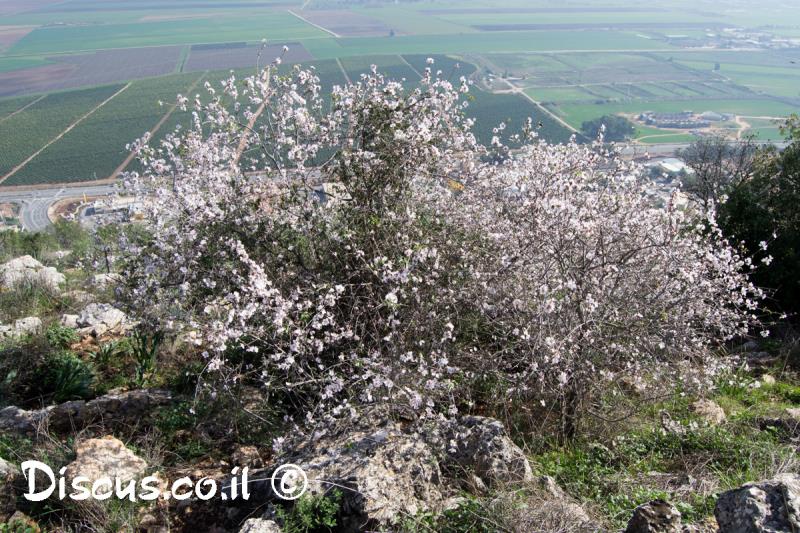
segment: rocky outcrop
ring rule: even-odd
[[[33,434],[43,427],[59,430],[80,428],[97,421],[120,422],[144,416],[154,407],[167,404],[172,400],[171,393],[165,390],[156,389],[113,392],[88,401],[79,400],[67,402],[37,410],[26,410],[13,406],[0,410],[0,432],[23,434]]]
[[[681,524],[681,513],[671,504],[661,499],[657,499],[637,507],[628,523],[625,533],[681,533],[682,529]]]
[[[770,480],[747,484],[737,489],[725,492],[719,496],[714,512],[721,533],[790,533],[800,531],[800,477],[796,474],[782,474]]]
[[[258,518],[251,518],[244,522],[239,530],[239,533],[281,533],[281,529],[274,521]]]
[[[498,484],[516,481],[530,482],[533,478],[531,467],[524,453],[507,435],[502,423],[490,418],[475,416],[466,416],[446,426],[444,433],[447,453],[446,467],[454,467],[477,477],[490,488]]]
[[[0,458],[0,523],[3,523],[11,515],[15,512],[15,495],[12,487],[19,473],[16,466]]]
[[[32,283],[40,285],[48,289],[56,291],[60,290],[60,286],[64,284],[66,280],[65,276],[52,267],[47,267],[29,255],[25,255],[11,260],[1,265],[0,266],[0,287],[7,289],[12,289],[27,283]]]
[[[769,430],[777,431],[779,435],[789,440],[795,440],[800,439],[800,408],[787,408],[779,417],[768,417],[756,419],[761,430]]]
[[[66,315],[62,316],[62,324],[70,324],[74,323],[80,334],[98,337],[110,332],[123,332],[130,329],[132,325],[125,313],[109,304],[97,303],[91,303],[76,318]]]
[[[123,442],[112,436],[83,441],[76,446],[76,459],[66,467],[65,477],[69,482],[77,476],[85,476],[92,482],[98,479],[107,478],[124,482],[136,479],[145,473],[147,463],[127,448]]]
[[[726,415],[724,411],[714,400],[701,399],[694,402],[690,405],[690,409],[693,413],[704,421],[707,425],[715,426],[724,423],[726,419]]]
[[[42,320],[37,317],[26,317],[15,321],[13,325],[0,325],[0,339],[14,339],[37,333],[42,330]]]
[[[358,531],[390,523],[401,516],[412,516],[421,512],[437,512],[443,509],[451,483],[444,480],[448,473],[459,477],[465,470],[493,485],[516,481],[532,480],[531,469],[524,454],[508,437],[499,421],[481,417],[466,417],[457,421],[438,425],[408,427],[394,422],[364,423],[359,427],[346,429],[302,442],[290,455],[279,458],[271,468],[253,472],[250,478],[266,480],[252,483],[250,504],[280,501],[273,491],[270,480],[279,465],[290,463],[301,467],[308,480],[308,493],[325,494],[332,489],[340,489],[342,496],[340,531]]]

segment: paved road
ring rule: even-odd
[[[48,217],[48,208],[56,201],[65,198],[79,198],[85,196],[101,196],[113,192],[115,186],[110,185],[95,185],[76,187],[56,187],[48,189],[41,189],[5,191],[0,188],[0,202],[16,202],[21,205],[20,218],[23,228],[29,231],[40,231],[46,229],[51,223]]]

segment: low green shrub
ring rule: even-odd
[[[333,531],[337,524],[337,519],[341,505],[342,495],[337,488],[323,495],[314,495],[306,494],[295,500],[293,505],[287,509],[278,507],[278,516],[282,523],[282,530],[287,533],[321,533]]]
[[[56,349],[65,349],[74,343],[80,340],[76,331],[72,328],[59,325],[52,325],[47,328],[45,335],[46,339],[50,346]]]
[[[94,372],[90,364],[85,362],[72,352],[64,351],[50,357],[43,372],[43,396],[50,395],[54,402],[62,402],[72,400],[88,398],[93,394]]]

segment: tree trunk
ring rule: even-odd
[[[569,383],[566,389],[562,396],[561,409],[561,429],[559,437],[562,445],[568,443],[574,439],[577,433],[579,395],[575,384]]]

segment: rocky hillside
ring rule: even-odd
[[[742,343],[731,356],[738,370],[722,377],[715,388],[702,397],[676,393],[638,410],[637,402],[658,392],[657,383],[621,382],[614,419],[595,418],[580,439],[564,446],[553,440],[547,413],[506,412],[486,417],[479,402],[472,414],[442,420],[418,419],[410,413],[375,410],[319,435],[303,436],[270,415],[269,391],[242,384],[229,392],[230,396],[211,401],[197,377],[204,360],[193,339],[145,338],[135,322],[114,305],[118,276],[87,268],[69,249],[40,253],[43,263],[26,254],[0,264],[2,287],[2,402],[0,413],[0,470],[2,477],[1,531],[323,531],[529,531],[728,532],[795,531],[800,523],[800,481],[796,448],[800,437],[800,389],[786,347],[777,343]],[[47,500],[33,503],[23,496],[28,487],[19,465],[33,458],[65,472],[68,483],[79,474],[94,480],[110,475],[125,480],[155,475],[165,492],[155,502]],[[249,501],[168,498],[171,481],[213,479],[227,494],[238,481],[231,473],[234,466],[250,468]],[[297,500],[282,499],[270,482],[276,468],[288,463],[299,466],[309,478],[308,490]]]

